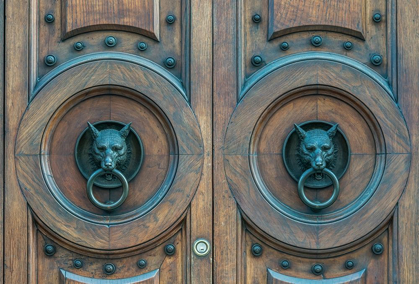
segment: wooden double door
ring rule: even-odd
[[[418,155],[418,23],[417,0],[377,0],[329,1],[325,0],[265,1],[241,0],[88,0],[15,0],[2,3],[2,75],[4,144],[1,234],[1,271],[4,283],[418,283]]]

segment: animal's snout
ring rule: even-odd
[[[325,166],[325,161],[322,156],[321,153],[317,153],[313,162],[312,167],[317,170],[322,170],[324,169],[326,165]]]
[[[115,168],[115,164],[113,159],[111,158],[113,157],[108,156],[107,155],[103,161],[102,166],[102,168],[105,170],[113,170]]]

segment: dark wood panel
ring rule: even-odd
[[[5,34],[4,15],[5,5],[4,0],[0,0],[0,30],[2,33],[0,36],[0,87],[0,133],[2,133],[2,139],[0,139],[0,176],[0,214],[4,216],[4,196],[5,166],[4,168],[5,160],[5,147],[4,140],[5,136],[4,133],[5,103],[5,86],[4,82],[5,76],[5,48]],[[2,217],[0,223],[0,251],[4,252],[4,219]],[[0,275],[4,277],[4,265],[1,265],[0,270]],[[4,263],[4,253],[0,254],[0,263]]]
[[[72,36],[85,32],[101,30],[119,30],[136,32],[147,36],[155,40],[159,40],[159,0],[92,0],[88,1],[80,0],[62,0],[62,12],[63,16],[62,23],[62,37],[65,39]]]
[[[317,30],[324,30],[335,31],[355,36],[364,39],[364,33],[366,20],[365,17],[365,1],[361,0],[345,1],[323,0],[324,1],[308,0],[287,1],[279,0],[269,0],[269,39],[298,31]]]

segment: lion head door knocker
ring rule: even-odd
[[[294,123],[294,129],[288,136],[284,144],[283,155],[284,163],[288,172],[298,183],[298,193],[303,203],[314,210],[320,210],[329,207],[335,202],[338,197],[340,189],[339,180],[344,174],[348,167],[350,159],[350,151],[349,144],[342,131],[338,128],[338,124],[333,124],[321,121],[310,121],[298,125]],[[304,186],[317,189],[325,188],[331,185],[334,187],[332,196],[325,202],[312,201],[308,199],[304,191]]]
[[[125,124],[113,121],[104,121],[93,124],[87,121],[88,127],[82,133],[77,140],[75,154],[77,164],[81,173],[87,180],[87,194],[90,201],[97,207],[107,211],[112,211],[122,205],[128,196],[129,190],[128,182],[134,178],[138,172],[141,166],[144,154],[143,147],[140,137],[131,128],[131,123]],[[122,194],[118,201],[109,201],[105,204],[97,200],[93,193],[93,185],[101,188],[110,189],[117,188],[122,186]]]

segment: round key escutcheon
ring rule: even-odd
[[[257,14],[254,14],[252,17],[252,21],[255,23],[260,23],[262,19],[261,15]]]
[[[372,247],[372,252],[376,255],[380,255],[384,252],[384,248],[383,244],[379,243],[375,243]]]
[[[314,275],[320,275],[322,274],[324,269],[322,265],[320,264],[316,264],[312,266],[311,270]]]
[[[137,266],[141,269],[144,269],[147,265],[147,261],[143,259],[141,259],[137,262]]]
[[[289,260],[282,260],[280,263],[281,268],[284,269],[288,269],[290,268],[290,264]]]
[[[198,239],[194,242],[193,247],[193,251],[197,256],[202,257],[208,255],[210,251],[210,242],[205,239]]]
[[[110,275],[114,274],[116,270],[116,266],[112,263],[108,263],[104,265],[103,268],[105,274]]]
[[[46,23],[53,23],[55,20],[55,18],[53,14],[49,14],[45,15],[44,19]]]
[[[84,49],[84,45],[83,42],[78,42],[74,43],[73,47],[76,51],[80,51]]]
[[[313,36],[311,39],[311,44],[316,47],[317,47],[321,46],[323,41],[321,36]]]
[[[54,245],[48,244],[44,246],[44,251],[45,255],[49,256],[53,256],[56,252],[56,247]]]
[[[47,55],[44,60],[44,63],[48,66],[50,67],[55,65],[57,61],[55,56],[53,55]]]
[[[176,18],[174,15],[168,15],[166,18],[166,22],[169,24],[173,24],[175,22]]]
[[[261,245],[259,244],[253,244],[251,248],[251,251],[254,256],[257,257],[261,256],[263,252],[263,249]]]
[[[355,265],[354,261],[350,260],[347,260],[345,263],[345,267],[349,270],[353,269]]]
[[[107,38],[106,36],[105,42],[106,46],[111,47],[112,47],[116,46],[117,42],[117,39],[116,38],[112,36],[108,36]]]
[[[73,264],[74,268],[79,269],[83,267],[83,261],[79,259],[75,259],[73,262]]]
[[[176,250],[175,246],[173,244],[169,244],[165,246],[164,251],[167,254],[165,255],[171,256],[175,254]]]

